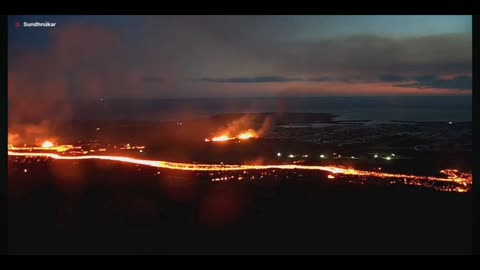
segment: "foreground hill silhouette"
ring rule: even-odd
[[[255,181],[212,182],[204,176],[199,176],[192,172],[161,171],[124,164],[106,164],[93,161],[84,163],[76,172],[73,164],[60,168],[53,164],[31,163],[27,174],[22,171],[9,174],[9,251],[14,254],[31,253],[45,254],[70,253],[116,254],[121,253],[156,254],[336,254],[390,254],[395,253],[434,254],[469,253],[471,249],[472,226],[471,213],[471,194],[447,193],[414,187],[341,184],[325,181],[326,175],[307,176],[301,179],[276,180],[266,178]]]

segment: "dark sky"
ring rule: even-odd
[[[9,16],[9,97],[13,95],[31,96],[48,95],[55,99],[112,97],[147,98],[275,96],[281,94],[304,95],[471,95],[472,57],[472,16],[467,16]],[[55,28],[15,28],[16,22],[56,22]]]

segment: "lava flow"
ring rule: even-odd
[[[258,136],[254,133],[256,132],[250,131],[246,131],[248,132],[241,133],[241,134],[237,136],[237,138],[243,140],[257,137]]]
[[[40,147],[36,146],[32,146],[30,147],[26,146],[22,147],[17,147],[12,145],[8,145],[8,150],[17,151],[31,151],[29,152],[36,151],[46,151],[65,152],[74,149],[80,149],[82,148],[78,146],[76,147],[72,145],[62,145],[56,146],[51,142],[47,140]]]
[[[54,146],[55,145],[51,142],[47,140],[48,141],[45,141],[42,145],[43,148],[50,148]]]
[[[294,164],[280,165],[234,165],[212,164],[206,164],[186,163],[139,159],[123,156],[93,155],[85,155],[75,156],[63,155],[47,152],[18,152],[19,148],[9,147],[8,156],[41,157],[45,157],[62,160],[83,160],[90,159],[116,161],[174,170],[199,171],[229,171],[252,170],[281,169],[279,170],[312,170],[325,171],[331,173],[328,178],[333,179],[335,174],[340,175],[350,175],[368,177],[373,177],[386,180],[397,179],[415,181],[442,182],[448,182],[462,185],[462,188],[451,190],[456,192],[468,191],[472,183],[472,175],[467,173],[462,173],[456,170],[445,169],[440,172],[448,177],[435,177],[398,174],[358,170],[351,168],[347,168],[336,166],[311,166]],[[50,150],[53,146],[48,148]]]
[[[220,135],[222,136],[218,136],[211,139],[211,141],[218,142],[226,141],[236,139],[231,137],[230,137],[227,135]]]
[[[242,132],[238,134],[239,135],[233,137],[228,134],[227,133],[216,136],[210,139],[206,138],[205,141],[208,142],[212,141],[213,142],[223,142],[237,139],[240,140],[247,140],[253,138],[257,138],[258,136],[256,132],[252,130],[247,130],[249,131]]]

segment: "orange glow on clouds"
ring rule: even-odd
[[[411,87],[397,87],[396,83],[372,82],[356,82],[352,83],[342,82],[307,82],[300,81],[296,82],[285,82],[257,83],[253,88],[251,83],[246,84],[234,83],[226,83],[221,85],[222,89],[222,93],[229,93],[233,96],[237,93],[242,93],[242,95],[250,95],[255,96],[259,93],[266,95],[276,96],[280,94],[285,95],[323,95],[368,96],[375,96],[379,95],[383,96],[414,95],[472,95],[472,90],[461,90],[463,91],[454,90],[431,88],[420,89]],[[412,82],[405,81],[401,83],[407,84]],[[218,84],[211,85],[219,88]]]

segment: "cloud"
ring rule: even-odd
[[[434,75],[426,75],[409,77],[392,74],[384,74],[373,80],[363,79],[351,79],[327,77],[307,78],[286,77],[280,76],[266,76],[244,77],[220,78],[202,78],[198,81],[213,83],[249,84],[258,83],[286,83],[293,82],[316,83],[342,83],[346,84],[381,83],[393,83],[393,87],[404,87],[420,89],[428,88],[447,89],[472,90],[472,80],[471,76],[457,76],[451,79],[440,79]]]
[[[345,81],[345,79],[338,79],[330,77],[317,77],[315,78],[311,78],[307,79],[307,81],[312,82],[323,82],[340,81]]]
[[[150,83],[163,83],[164,81],[165,80],[161,77],[157,76],[145,76],[144,78],[143,76],[143,81]]]
[[[435,74],[439,76],[472,73],[472,45],[471,34],[445,34],[432,36],[414,37],[398,39],[378,36],[355,36],[313,41],[292,41],[267,44],[260,42],[231,51],[241,51],[238,58],[232,59],[232,55],[226,53],[231,49],[230,44],[216,44],[226,48],[219,51],[219,57],[229,59],[201,70],[204,78],[211,78],[211,74],[215,74],[220,78],[225,78],[223,82],[242,82],[242,80],[232,80],[236,78],[253,78],[249,82],[257,82],[255,74],[275,74],[275,81],[292,81],[298,78],[310,78],[303,81],[369,81],[400,82],[409,77],[417,76],[421,74]],[[203,57],[209,53],[199,54]],[[229,76],[221,76],[227,73]]]
[[[408,80],[405,77],[397,75],[391,74],[384,74],[379,76],[379,79],[384,82],[400,82]]]
[[[398,84],[394,86],[401,87],[406,87],[423,89],[424,88],[450,89],[455,90],[472,90],[472,76],[457,76],[452,79],[439,79],[433,75],[428,75],[426,76],[415,77],[415,82],[411,83]]]
[[[258,76],[256,77],[244,77],[222,78],[201,78],[200,81],[208,82],[221,83],[264,83],[281,82],[285,82],[304,81],[303,79],[299,78],[293,78],[278,76]]]
[[[287,87],[296,87],[302,84],[318,88],[322,93],[321,83],[339,82],[347,84],[364,83],[387,83],[394,84],[421,83],[411,78],[424,74],[434,74],[440,78],[445,76],[472,75],[472,34],[468,33],[404,36],[367,35],[368,31],[353,31],[358,35],[336,35],[336,31],[346,25],[344,21],[332,16],[316,17],[288,16],[137,16],[127,27],[110,28],[103,34],[95,34],[98,27],[91,27],[77,32],[66,29],[68,24],[62,24],[55,32],[72,32],[61,40],[50,38],[47,55],[41,60],[56,66],[53,73],[46,68],[42,72],[49,76],[56,73],[66,89],[69,96],[106,96],[175,97],[230,96],[246,95],[245,88],[252,87],[257,95],[276,95],[280,87],[270,88],[274,83]],[[25,69],[24,64],[31,67],[34,72],[25,72],[20,78],[33,76],[41,66],[27,63],[18,63],[19,69]],[[9,58],[9,72],[17,66],[18,56]],[[71,21],[68,28],[78,23]],[[29,41],[28,46],[37,43]],[[315,29],[311,34],[308,29]],[[358,87],[358,92],[365,91]],[[399,92],[406,90],[397,88]]]
[[[264,16],[156,16],[148,19],[142,27],[141,35],[132,40],[137,43],[134,51],[138,53],[134,58],[143,63],[151,63],[152,68],[180,74],[184,78],[234,78],[253,77],[263,74],[293,78],[313,78],[325,76],[335,78],[372,80],[383,74],[397,74],[403,76],[415,76],[421,74],[432,74],[445,75],[470,73],[472,68],[472,33],[460,33],[395,37],[388,36],[360,34],[348,36],[322,36],[322,30],[331,31],[328,21],[332,19],[327,16],[315,22],[316,34],[308,38],[298,38],[297,33],[304,28],[297,17]]]
[[[459,74],[472,72],[472,45],[471,34],[448,34],[442,35],[397,39],[377,36],[355,36],[308,42],[294,42],[265,50],[263,54],[266,59],[259,60],[276,62],[276,68],[280,71],[295,74],[306,74],[310,76],[321,73],[327,73],[348,78],[357,77],[366,79],[379,76],[379,74],[399,74],[403,76],[412,76],[420,74]]]
[[[319,82],[351,82],[351,80],[340,78],[325,77],[305,78],[294,77],[272,76],[257,76],[253,77],[242,77],[220,78],[202,78],[198,81],[217,83],[270,83],[293,82],[314,82],[312,83]]]

